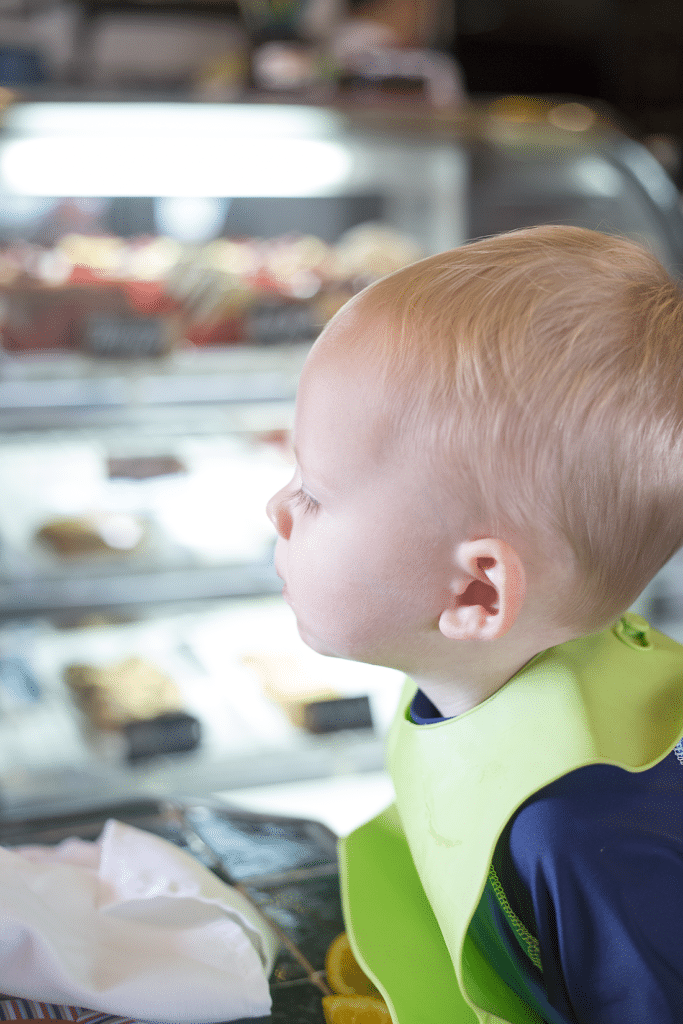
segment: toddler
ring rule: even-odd
[[[340,852],[345,919],[355,954],[383,994],[398,1024],[656,1024],[681,1024],[683,1014],[683,648],[626,610],[683,541],[683,293],[653,256],[634,242],[578,228],[549,226],[493,237],[434,256],[380,280],[347,303],[315,342],[301,376],[295,419],[296,476],[268,505],[277,533],[275,564],[304,642],[322,654],[398,668],[408,679],[389,740],[389,763],[397,804],[344,840]]]

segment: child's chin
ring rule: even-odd
[[[334,649],[325,641],[309,630],[297,619],[297,627],[300,637],[308,647],[317,653],[328,657],[353,658],[353,656],[341,653]]]

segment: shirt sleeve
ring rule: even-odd
[[[513,820],[509,834],[509,855],[539,941],[544,980],[550,1004],[579,1024],[679,1024],[683,1018],[683,768],[672,756],[646,772],[632,774],[614,766],[592,765],[578,770],[540,791],[524,805]]]

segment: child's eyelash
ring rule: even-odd
[[[302,507],[305,512],[311,512],[317,510],[319,503],[301,488],[293,494],[293,500],[297,507]]]

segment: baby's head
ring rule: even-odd
[[[386,466],[401,467],[401,491],[418,511],[426,543],[435,551],[442,535],[460,539],[499,538],[519,554],[527,575],[540,583],[548,616],[575,635],[601,628],[626,608],[683,541],[683,293],[652,255],[630,241],[572,227],[541,227],[489,238],[424,260],[375,283],[350,302],[329,324],[312,350],[302,377],[302,394],[321,385],[338,428],[326,443],[344,450],[348,420],[367,419],[366,442],[378,480]],[[297,413],[296,442],[315,435],[314,419],[305,410]],[[346,450],[347,472],[353,472],[355,451]]]

